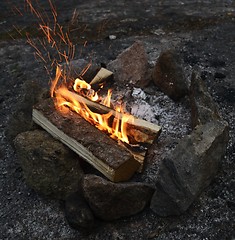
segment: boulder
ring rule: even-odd
[[[179,56],[175,51],[171,50],[168,50],[161,53],[153,69],[152,73],[152,77],[153,81],[158,88],[172,99],[176,101],[185,96],[188,92],[188,87],[187,82],[182,66],[181,60]]]
[[[191,79],[190,94],[191,116],[192,127],[194,128],[196,126],[200,124],[205,124],[210,121],[216,120],[220,120],[221,118],[220,116],[216,105],[208,91],[204,81],[202,79],[199,72],[198,72],[193,71]]]
[[[42,99],[46,97],[47,97],[47,93],[49,94],[46,90],[39,86],[39,84],[34,81],[26,81],[23,86],[22,91],[23,91],[23,95],[21,99],[17,102],[16,107],[16,111],[10,117],[6,131],[6,135],[9,142],[13,145],[13,141],[15,138],[19,133],[31,130],[36,129],[36,127],[33,123],[32,118],[32,108],[34,104],[35,104]]]
[[[73,228],[81,230],[85,230],[87,231],[91,230],[94,224],[94,218],[93,214],[90,209],[82,194],[82,190],[77,192],[73,193],[68,196],[65,201],[65,216],[70,226]]]
[[[158,176],[156,182],[156,190],[151,201],[151,209],[156,213],[161,216],[178,215],[186,211],[191,204],[210,183],[216,174],[221,159],[225,153],[228,141],[228,126],[226,122],[218,121],[212,121],[202,125],[197,126],[191,134],[181,139],[173,151],[160,162]]]
[[[82,77],[85,81],[90,82],[94,77],[100,68],[96,63],[90,63],[84,59],[76,59],[62,65],[62,68],[67,78],[73,80],[79,77],[83,71],[85,72],[84,73]],[[84,71],[85,70],[86,68],[86,71]]]
[[[78,156],[61,143],[52,137],[46,132],[42,130],[35,130],[21,133],[15,138],[14,142],[17,154],[19,158],[25,180],[31,188],[40,193],[53,198],[61,199],[65,199],[68,194],[78,191],[80,181],[83,174],[83,172],[80,167]]]
[[[88,202],[92,210],[96,216],[104,220],[114,220],[119,218],[133,215],[143,210],[148,204],[152,196],[153,192],[153,188],[146,184],[142,183],[113,183],[102,178],[94,175],[85,175],[82,185],[83,186],[84,196]]]
[[[143,44],[141,41],[137,41],[131,46],[123,51],[115,60],[111,62],[107,65],[107,69],[111,70],[114,74],[114,80],[124,85],[133,85],[137,87],[142,87],[147,86],[150,80],[149,67],[147,55]]]

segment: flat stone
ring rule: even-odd
[[[91,230],[94,224],[94,217],[92,212],[84,198],[82,194],[82,190],[77,192],[73,193],[68,196],[65,201],[65,215],[68,222],[71,227],[76,229],[89,231],[90,230]]]
[[[188,92],[188,90],[187,81],[183,71],[181,60],[178,54],[173,50],[168,50],[161,53],[153,69],[152,76],[153,81],[158,88],[172,99],[176,101],[185,96]]]
[[[207,88],[199,73],[194,71],[192,74],[191,80],[190,93],[191,115],[192,128],[200,124],[205,124],[210,121],[216,120],[220,120],[221,118],[218,111],[217,107],[211,96],[207,90]]]
[[[228,141],[228,126],[226,122],[218,121],[212,121],[196,127],[192,134],[181,139],[175,149],[160,163],[157,181],[156,182],[156,190],[151,201],[151,209],[160,216],[178,215],[186,211],[191,204],[210,183],[216,174],[220,162],[225,153]]]
[[[148,59],[146,51],[145,50],[143,43],[140,41],[136,41],[133,45],[126,49],[120,54],[118,56],[115,60],[111,62],[107,65],[107,69],[111,70],[114,74],[114,79],[118,82],[125,85],[128,84],[133,85],[137,87],[142,87],[147,86],[150,80]]]
[[[54,198],[65,199],[67,195],[77,191],[79,187],[79,183],[83,174],[83,172],[80,167],[78,157],[74,153],[61,143],[52,137],[46,132],[42,130],[35,130],[21,133],[15,138],[14,142],[17,154],[19,158],[25,180],[31,188],[44,195]]]
[[[153,188],[146,184],[142,183],[113,183],[102,178],[94,175],[85,175],[83,182],[83,187],[84,195],[90,206],[95,215],[100,218],[104,220],[114,220],[119,218],[133,215],[143,210],[148,204],[152,196],[153,192]]]

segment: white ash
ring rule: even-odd
[[[133,97],[137,99],[141,99],[145,100],[146,99],[146,95],[144,91],[140,88],[133,88],[132,95]]]
[[[115,35],[109,35],[109,39],[112,40],[114,40],[118,37]]]
[[[156,124],[162,126],[162,134],[166,133],[171,136],[173,136],[177,138],[187,134],[189,130],[190,118],[190,112],[185,103],[176,103],[167,96],[160,92],[156,91],[154,95],[146,92],[139,88],[134,88],[132,92],[133,101],[130,103],[131,114],[137,117]]]
[[[137,117],[158,125],[162,127],[162,131],[156,143],[152,147],[152,156],[146,158],[145,165],[145,170],[137,177],[141,181],[152,183],[154,182],[157,176],[156,172],[158,172],[158,162],[164,158],[165,153],[171,151],[175,146],[178,140],[184,136],[190,133],[190,109],[187,98],[184,99],[180,102],[175,102],[168,97],[168,96],[157,90],[156,86],[152,86],[143,90],[139,88],[133,88],[129,98],[130,99],[127,104],[131,114]]]

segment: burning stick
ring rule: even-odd
[[[75,105],[79,105],[76,103],[79,103],[85,106],[87,110],[92,109],[93,113],[95,112],[102,115],[106,115],[114,121],[121,121],[122,118],[126,120],[125,132],[121,134],[123,135],[118,134],[117,137],[113,137],[117,140],[118,136],[121,140],[122,138],[121,144],[125,149],[129,151],[136,161],[137,160],[139,163],[139,171],[141,171],[143,167],[144,159],[149,145],[157,138],[160,133],[161,129],[160,127],[144,120],[133,117],[121,112],[116,111],[108,107],[90,100],[65,88],[59,88],[56,92],[56,94],[63,98],[63,102],[65,100],[69,102],[73,101],[74,102],[76,101]],[[50,120],[44,118],[44,110],[40,112],[36,109],[33,110],[33,120],[38,124],[54,135],[52,128],[55,129],[49,124]],[[63,142],[73,150],[79,154],[79,152],[76,148],[72,147],[70,141],[66,142],[67,137],[61,139],[62,143]],[[107,176],[94,162],[92,165],[102,172],[106,176],[113,180],[120,177]],[[121,123],[120,125],[116,128],[121,128]],[[87,161],[90,162],[91,161],[88,157]],[[113,129],[114,133],[117,129]],[[123,142],[128,138],[126,142]],[[83,158],[83,154],[80,154]],[[80,132],[79,127],[78,132]],[[64,135],[60,133],[59,135]]]
[[[116,106],[115,110],[109,107],[112,106],[111,99],[111,92],[109,89],[107,96],[104,98],[100,98],[96,92],[91,87],[91,85],[78,78],[73,82],[73,91],[69,90],[67,86],[59,83],[59,79],[65,79],[59,67],[57,68],[56,77],[52,84],[51,95],[55,97],[55,104],[58,110],[66,110],[68,108],[81,115],[82,117],[102,131],[105,131],[111,137],[118,141],[123,145],[131,152],[135,159],[139,161],[141,165],[139,170],[141,171],[143,167],[143,164],[148,145],[153,143],[160,133],[161,129],[159,126],[137,118],[129,114],[125,113],[122,106]],[[101,101],[101,104],[100,104],[96,101]]]
[[[105,114],[109,113],[113,115],[113,117],[121,119],[127,114],[120,112],[114,110],[108,107],[98,103],[90,100],[65,88],[59,88],[56,93],[60,93],[59,94],[66,99],[72,99],[77,101],[78,102],[86,105],[94,111],[100,114]],[[138,138],[137,137],[140,139],[136,142],[152,143],[155,138],[160,134],[161,128],[160,126],[151,123],[141,119],[132,116],[131,118],[127,118],[127,122],[131,127],[131,125],[136,127],[137,129],[138,127],[139,135],[134,138]],[[141,136],[142,133],[142,138]]]
[[[33,121],[39,125],[56,138],[58,139],[66,145],[111,180],[115,182],[124,181],[128,180],[140,166],[139,162],[135,160],[131,153],[117,143],[103,132],[94,127],[79,115],[69,110],[65,115],[56,110],[52,99],[48,99],[33,108]]]

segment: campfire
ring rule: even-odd
[[[90,84],[79,78],[68,82],[66,77],[61,69],[57,66],[56,76],[51,87],[51,98],[54,102],[54,106],[50,105],[47,99],[47,103],[40,104],[33,109],[33,120],[47,131],[60,140],[86,160],[111,180],[116,182],[127,180],[133,175],[136,170],[141,171],[143,168],[144,159],[148,148],[160,133],[160,127],[151,123],[135,117],[126,112],[123,105],[119,103],[115,105],[111,98],[112,91],[109,89],[105,97],[98,96],[98,91],[92,90],[92,84],[96,84],[98,80],[103,80],[113,73],[103,68],[99,71]],[[56,119],[52,114],[48,114],[48,109],[56,115]],[[69,125],[62,122],[71,120]],[[99,130],[93,131],[94,126]],[[108,137],[116,140],[112,142]],[[82,134],[85,128],[85,135]],[[59,117],[62,121],[57,121]],[[84,120],[90,123],[90,124],[85,123]],[[46,109],[49,105],[51,108]],[[96,77],[101,75],[104,77]],[[93,146],[97,146],[93,150]]]
[[[57,191],[59,198],[65,200],[68,205],[72,202],[71,206],[66,208],[67,215],[71,211],[71,219],[67,216],[69,222],[73,223],[75,216],[87,218],[80,209],[80,200],[84,198],[89,205],[88,211],[92,210],[95,215],[104,220],[111,220],[133,215],[143,210],[149,203],[152,210],[160,216],[178,215],[184,212],[213,178],[217,170],[219,162],[225,151],[228,140],[228,134],[227,123],[223,122],[212,99],[206,89],[200,75],[192,73],[190,91],[181,66],[172,51],[166,51],[161,54],[156,64],[150,71],[153,82],[161,92],[161,96],[172,104],[176,101],[190,95],[192,130],[190,134],[178,140],[184,134],[188,134],[188,129],[183,129],[180,120],[176,121],[178,125],[173,128],[169,125],[169,129],[175,132],[180,129],[179,133],[175,139],[171,140],[165,139],[159,144],[153,144],[161,132],[161,127],[138,117],[127,112],[124,103],[118,99],[113,99],[112,94],[113,90],[107,88],[108,79],[112,84],[112,77],[117,80],[119,72],[109,68],[100,67],[90,79],[86,77],[86,73],[92,66],[91,62],[77,72],[76,77],[69,73],[73,71],[70,64],[73,60],[75,55],[75,46],[70,39],[69,32],[65,31],[58,23],[56,9],[50,0],[49,1],[53,15],[54,22],[49,24],[43,18],[41,13],[27,0],[27,4],[30,10],[41,22],[39,29],[44,35],[44,40],[38,40],[44,50],[47,45],[57,52],[53,58],[49,53],[42,54],[35,41],[28,37],[28,42],[36,51],[36,56],[40,57],[45,64],[48,74],[50,71],[49,66],[55,69],[55,75],[50,80],[50,97],[41,100],[33,106],[32,117],[33,121],[53,136],[52,141],[58,142],[54,138],[62,142],[59,147],[52,150],[49,143],[48,151],[45,151],[44,134],[49,135],[41,130],[31,133],[27,132],[18,135],[14,142],[22,162],[24,174],[33,188],[44,194],[54,196]],[[63,182],[65,186],[61,186],[65,176],[72,174],[75,168],[72,164],[68,166],[68,158],[60,152],[61,148],[65,148],[64,152],[76,153],[111,181],[105,179],[96,175],[84,173],[76,157],[71,159],[79,164],[72,178]],[[144,178],[151,171],[155,177],[149,177],[150,183],[133,181],[120,184],[116,183],[127,181],[137,172],[142,172],[147,151],[153,146],[150,152],[152,168],[145,171],[140,177]],[[111,65],[117,61],[120,55],[125,56],[128,51],[135,54],[133,60],[140,55],[136,53],[136,45],[141,49],[141,44],[134,44],[113,60]],[[36,135],[38,139],[35,146],[28,147]],[[141,102],[145,94],[144,89],[139,89],[140,94]],[[75,213],[74,202],[78,205],[79,213]],[[170,135],[166,125],[165,135]],[[74,201],[74,196],[79,197],[79,201]],[[39,166],[44,160],[43,169]],[[135,85],[131,85],[134,94]],[[158,115],[165,115],[161,110]],[[177,117],[184,115],[177,112]],[[72,151],[66,148],[63,144],[69,147]],[[62,164],[58,160],[61,156]],[[132,65],[138,64],[136,60]],[[51,169],[47,171],[48,164]],[[151,106],[145,101],[146,106]],[[151,114],[154,118],[158,116]],[[65,170],[60,170],[65,166]],[[110,212],[110,216],[105,216]]]
[[[65,128],[61,128],[61,123],[53,122],[51,117],[45,116],[46,108],[36,106],[33,110],[33,120],[47,131],[60,140],[90,163],[112,181],[121,181],[128,180],[136,170],[141,171],[143,167],[144,158],[148,148],[159,135],[161,128],[149,122],[137,118],[126,112],[124,104],[118,101],[115,102],[111,100],[112,90],[108,90],[105,96],[99,95],[100,90],[105,87],[105,80],[114,73],[102,67],[95,77],[88,83],[87,79],[82,78],[84,75],[91,65],[91,64],[80,70],[80,74],[73,79],[69,75],[70,68],[67,72],[63,67],[63,62],[68,65],[70,61],[74,58],[75,46],[70,39],[69,34],[69,29],[65,32],[57,20],[57,15],[55,6],[50,2],[52,12],[54,20],[53,24],[47,24],[43,14],[37,10],[29,0],[27,4],[30,10],[39,20],[39,28],[44,36],[44,41],[39,41],[46,50],[45,41],[51,48],[55,49],[58,57],[53,59],[47,53],[48,59],[45,58],[33,40],[28,37],[28,41],[36,51],[36,55],[52,66],[56,67],[56,76],[51,82],[51,99],[53,100],[55,109],[48,109],[52,112],[58,112],[57,118],[71,118],[70,126],[74,126],[78,117],[71,117],[76,113],[91,124],[83,126],[87,128],[92,128],[96,127],[99,131],[91,134],[89,143],[83,138],[90,136],[78,136],[81,131],[81,126],[76,126],[77,135],[73,130],[68,132]],[[113,155],[113,151],[117,152],[116,159],[109,159],[109,154]],[[97,146],[98,143],[99,147],[91,152],[91,145]],[[107,150],[107,141],[111,147],[112,152]],[[107,137],[112,138],[114,141],[102,140]],[[107,135],[101,134],[100,130]],[[62,44],[64,49],[62,51]]]

